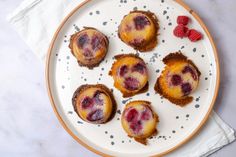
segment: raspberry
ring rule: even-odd
[[[189,18],[186,16],[178,16],[177,21],[178,24],[187,25],[189,21]]]
[[[135,27],[137,30],[141,30],[145,28],[146,25],[150,25],[150,22],[147,17],[143,16],[138,16],[134,18]]]
[[[142,122],[140,121],[135,122],[137,121],[133,122],[130,124],[130,127],[135,134],[138,134],[142,129]]]
[[[146,72],[146,68],[144,64],[145,63],[138,63],[132,67],[132,72],[136,72],[135,71],[140,73],[143,74]]]
[[[78,39],[77,43],[80,48],[82,48],[89,42],[89,38],[88,34],[84,34],[82,35],[78,38]]]
[[[83,109],[85,109],[92,108],[94,104],[93,99],[91,99],[91,98],[86,96],[82,101],[81,104]]]
[[[147,108],[142,112],[141,117],[141,119],[144,120],[149,120],[150,119],[152,115],[150,110],[151,109]]]
[[[101,99],[100,94],[101,96],[102,92],[98,90],[94,93],[93,98],[94,102],[98,105],[103,105],[103,99]]]
[[[93,51],[94,50],[99,49],[99,48],[102,44],[102,39],[98,36],[93,36],[91,43]]]
[[[139,82],[136,78],[130,77],[126,77],[128,78],[125,78],[124,82],[125,88],[131,91],[137,90],[139,87]]]
[[[124,65],[120,67],[119,72],[119,74],[122,78],[128,71],[129,70],[127,65]]]
[[[176,74],[172,76],[171,81],[174,86],[180,85],[182,83],[182,79],[180,75],[179,75]]]
[[[85,57],[86,58],[93,58],[94,54],[93,53],[89,48],[85,48],[83,54]]]
[[[97,121],[102,119],[104,115],[103,116],[103,111],[100,109],[96,109],[98,110],[95,110],[89,113],[87,117],[88,120],[91,121]]]
[[[195,42],[202,39],[202,34],[196,30],[194,29],[193,29],[189,30],[189,32],[188,36],[189,40],[192,40],[190,41]]]
[[[182,70],[182,72],[183,74],[188,73],[190,73],[193,79],[196,80],[197,80],[197,76],[193,69],[191,67],[187,66]]]
[[[176,26],[173,32],[173,34],[177,37],[182,38],[188,36],[188,28],[183,25],[179,25],[177,26]]]
[[[192,90],[191,84],[189,83],[185,83],[181,85],[181,89],[184,95],[185,96],[189,95]]]
[[[135,121],[137,121],[138,115],[138,111],[137,110],[133,108],[134,109],[129,110],[127,114],[127,117],[126,118],[128,122]]]

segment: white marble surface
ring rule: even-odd
[[[95,157],[97,156],[80,145],[67,134],[59,123],[53,112],[47,96],[44,77],[44,65],[33,53],[6,21],[6,15],[14,10],[14,8],[23,0],[0,0],[0,71],[1,69],[0,81],[0,156],[7,157],[24,156],[54,156],[65,157],[84,156]],[[236,82],[233,80],[236,79],[236,60],[235,44],[236,38],[236,0],[230,0],[224,1],[222,0],[185,0],[203,19],[210,30],[214,38],[219,51],[219,55],[221,66],[221,83],[220,90],[215,109],[224,120],[234,128],[236,128],[236,112],[235,96]],[[211,156],[218,157],[224,156],[231,157],[236,155],[236,141],[234,143],[226,147]]]

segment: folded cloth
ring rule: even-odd
[[[31,48],[42,61],[45,61],[45,57],[50,43],[54,33],[60,23],[67,14],[77,5],[83,1],[81,0],[30,0],[24,0],[21,4],[15,11],[8,16],[9,21],[22,38]],[[219,118],[217,114],[213,111],[208,120],[206,124],[200,132],[192,139],[186,144],[180,148],[173,152],[167,156],[184,157],[194,157],[207,156],[216,151],[235,140],[235,135],[234,130]]]

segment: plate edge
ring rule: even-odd
[[[173,0],[183,7],[191,14],[194,16],[194,17],[199,23],[204,30],[208,37],[210,41],[211,45],[213,49],[216,65],[216,73],[217,71],[216,80],[216,85],[213,98],[210,106],[207,112],[207,113],[197,128],[184,140],[174,147],[166,151],[159,154],[154,155],[151,157],[157,157],[165,155],[179,148],[186,143],[192,138],[199,133],[199,132],[206,122],[210,115],[211,111],[212,111],[219,91],[220,77],[220,71],[219,60],[216,46],[212,37],[208,29],[203,21],[198,14],[193,11],[183,0]],[[99,155],[106,157],[112,157],[112,156],[99,151],[80,140],[68,127],[58,112],[52,96],[50,85],[49,77],[49,67],[51,54],[54,44],[59,33],[61,29],[71,16],[79,9],[86,4],[93,0],[85,0],[81,3],[70,12],[63,20],[60,24],[55,33],[51,41],[49,48],[47,52],[46,62],[45,71],[45,76],[47,91],[52,107],[56,116],[63,127],[73,138],[83,146],[89,150]]]

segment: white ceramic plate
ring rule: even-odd
[[[71,12],[63,22],[56,33],[49,49],[47,72],[48,89],[53,107],[59,119],[67,131],[78,141],[91,150],[102,155],[123,156],[133,156],[138,157],[165,154],[176,148],[186,142],[196,133],[206,120],[213,106],[218,91],[219,75],[218,61],[214,45],[209,33],[201,21],[194,12],[189,10],[183,3],[170,0],[88,0]],[[143,10],[149,10],[157,15],[160,22],[160,29],[158,38],[159,42],[158,46],[152,51],[148,53],[139,53],[148,65],[150,75],[149,86],[149,91],[143,94],[137,95],[128,99],[124,99],[119,91],[113,87],[113,79],[107,74],[114,60],[112,59],[114,55],[122,53],[136,53],[132,48],[124,44],[117,36],[117,28],[123,16],[134,9]],[[199,88],[192,94],[195,98],[193,102],[182,108],[171,103],[167,99],[162,99],[159,95],[155,93],[153,88],[157,77],[158,77],[164,66],[162,60],[168,53],[180,50],[196,64],[202,73]],[[102,83],[113,89],[118,106],[118,111],[113,120],[105,124],[99,125],[89,124],[80,119],[74,111],[72,106],[71,99],[74,92],[81,84],[95,84]],[[145,146],[128,137],[121,126],[120,117],[125,103],[131,100],[146,100],[151,101],[155,111],[158,113],[160,122],[157,128],[159,132],[157,136],[149,140],[149,144]],[[108,54],[100,66],[90,70],[84,67],[80,67],[68,48],[70,35],[83,28],[83,26],[87,26],[94,27],[100,30],[109,37],[110,42]],[[173,36],[172,32],[176,24],[176,19],[178,15],[186,15],[191,17],[191,23],[187,26],[197,29],[204,35],[204,39],[195,43],[190,42],[187,38],[182,40]]]

